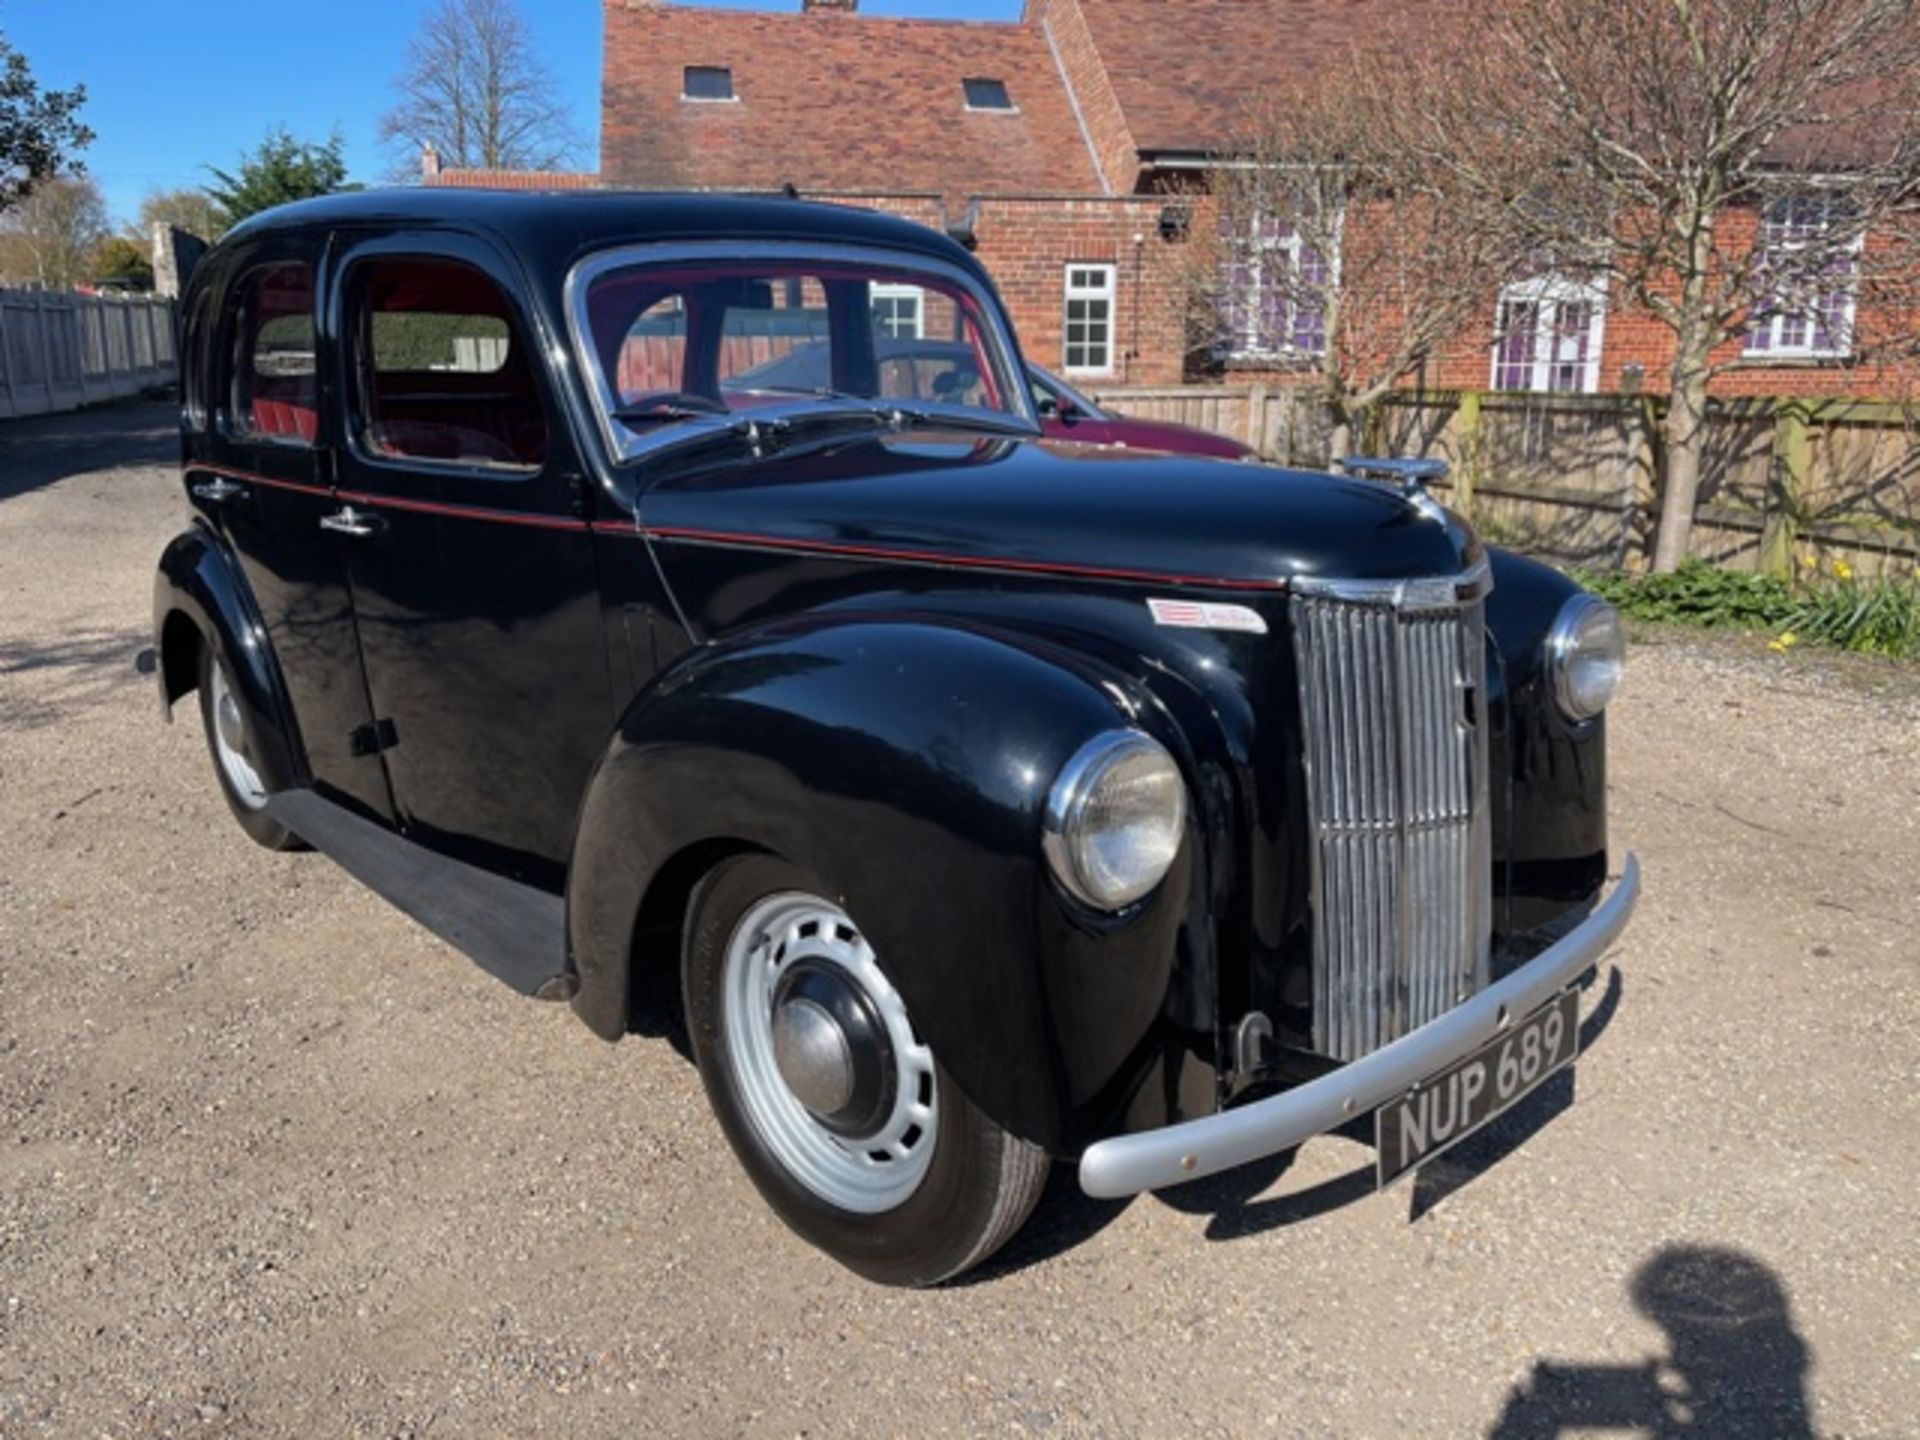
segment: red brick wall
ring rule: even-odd
[[[1050,45],[1095,156],[1096,163],[1109,193],[1128,193],[1136,190],[1140,171],[1137,146],[1078,0],[1028,0],[1023,18],[1026,24],[1037,26]]]
[[[1031,360],[1057,372],[1063,368],[1065,271],[1072,262],[1113,264],[1116,271],[1113,364],[1111,375],[1088,377],[1089,383],[1150,385],[1179,384],[1183,379],[1181,331],[1170,301],[1174,290],[1165,273],[1176,257],[1158,232],[1162,201],[1146,197],[1015,197],[981,198],[974,215],[975,256],[987,267],[1007,306],[1024,352]],[[938,197],[815,194],[808,196],[881,210],[939,229],[946,223]]]

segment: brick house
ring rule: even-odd
[[[996,278],[1030,358],[1091,386],[1180,384],[1204,368],[1213,378],[1278,379],[1303,362],[1299,344],[1234,344],[1203,356],[1190,356],[1171,281],[1191,213],[1180,197],[1199,190],[1240,123],[1245,102],[1334,54],[1362,29],[1404,12],[1410,0],[1028,0],[1018,22],[914,20],[860,15],[857,0],[803,0],[780,12],[723,10],[656,0],[606,0],[600,183],[626,188],[784,191],[882,208],[945,230],[972,247]],[[1549,277],[1489,298],[1485,330],[1429,361],[1413,382],[1433,388],[1602,392],[1664,385],[1669,334],[1649,317],[1609,310],[1607,294]],[[1839,315],[1831,326],[1779,320],[1747,340],[1742,364],[1715,384],[1720,395],[1858,394],[1875,386],[1848,363]],[[576,186],[594,180],[432,170],[430,183]]]

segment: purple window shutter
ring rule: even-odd
[[[1290,339],[1292,347],[1299,352],[1318,355],[1325,350],[1327,342],[1324,306],[1318,294],[1304,293],[1310,288],[1325,287],[1330,275],[1330,268],[1325,258],[1312,248],[1302,245],[1298,252],[1298,276],[1301,293],[1294,310]]]
[[[1538,308],[1533,302],[1507,301],[1500,306],[1500,338],[1496,371],[1496,389],[1519,390],[1530,388],[1531,368],[1538,312]]]
[[[1851,348],[1848,314],[1855,277],[1855,264],[1852,255],[1834,255],[1827,266],[1831,287],[1823,291],[1816,302],[1812,319],[1812,344],[1820,351],[1833,352]]]
[[[1583,388],[1592,311],[1590,304],[1563,302],[1557,307],[1555,328],[1553,362],[1549,379],[1549,390],[1565,392],[1578,392]]]
[[[1237,253],[1231,258],[1226,321],[1227,350],[1232,354],[1246,354],[1253,346],[1252,296],[1253,270],[1245,253]]]

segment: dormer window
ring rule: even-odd
[[[687,66],[683,73],[683,99],[691,101],[720,102],[736,100],[731,69],[727,67]]]
[[[1004,81],[991,78],[967,78],[962,81],[968,110],[995,112],[1011,112],[1015,110]]]

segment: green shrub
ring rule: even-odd
[[[1626,615],[1644,620],[1773,632],[1775,649],[1785,649],[1805,639],[1857,652],[1901,657],[1920,655],[1920,579],[1861,582],[1844,562],[1798,586],[1762,574],[1718,568],[1693,558],[1669,575],[1574,571],[1574,579],[1614,604]]]

